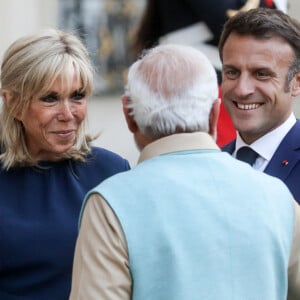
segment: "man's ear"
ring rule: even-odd
[[[217,135],[217,124],[219,116],[220,110],[220,105],[221,101],[219,98],[215,100],[212,106],[209,117],[209,132],[208,132],[216,141]]]
[[[123,111],[128,127],[128,128],[132,133],[136,133],[138,131],[138,127],[132,115],[131,114],[131,109],[127,107],[130,101],[129,97],[125,95],[122,96]]]
[[[291,83],[291,94],[294,98],[295,97],[300,95],[300,72],[298,72],[294,77]]]

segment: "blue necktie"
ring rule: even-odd
[[[249,147],[245,146],[243,147],[242,147],[237,151],[236,158],[249,164],[252,166],[256,160],[259,154]]]

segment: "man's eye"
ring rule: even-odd
[[[51,103],[58,101],[58,97],[59,98],[57,94],[53,93],[52,93],[50,94],[49,94],[40,98],[40,100],[44,102]]]
[[[270,74],[268,72],[264,71],[257,71],[256,74],[257,78],[264,79],[265,78],[269,78]]]
[[[237,78],[239,73],[237,72],[239,71],[233,70],[228,70],[224,71],[225,76],[230,79],[235,79]]]

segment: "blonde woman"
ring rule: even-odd
[[[93,89],[93,75],[92,68],[86,48],[75,35],[55,30],[47,30],[35,35],[23,37],[14,42],[5,53],[1,69],[1,83],[3,103],[0,115],[0,140],[1,150],[0,161],[1,165],[0,174],[0,299],[38,299],[42,300],[67,299],[70,290],[72,262],[77,230],[77,224],[83,198],[86,192],[106,178],[116,173],[129,169],[128,161],[107,150],[91,146],[91,139],[85,132],[84,125],[87,113],[87,103]]]

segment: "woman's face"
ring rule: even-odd
[[[75,143],[78,131],[86,116],[87,110],[87,99],[84,93],[81,92],[81,83],[74,72],[70,75],[73,79],[70,89],[63,86],[61,80],[57,80],[47,94],[40,95],[36,95],[31,101],[29,108],[16,118],[24,125],[26,144],[29,152],[36,160],[55,160],[58,154],[62,154],[71,148]]]

